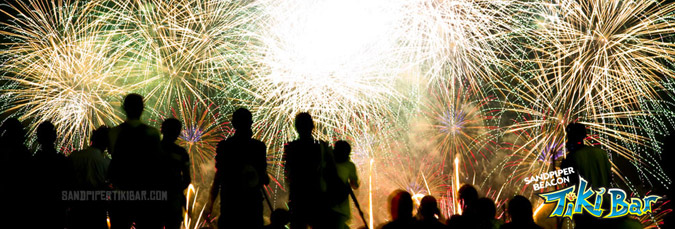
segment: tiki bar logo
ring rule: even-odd
[[[579,184],[555,191],[546,193],[538,194],[548,203],[555,203],[555,208],[549,217],[564,217],[572,219],[573,215],[578,214],[582,214],[584,210],[595,217],[608,218],[616,218],[628,215],[640,216],[652,211],[651,207],[653,203],[660,199],[661,197],[654,195],[647,196],[642,199],[638,198],[628,198],[627,194],[622,189],[612,188],[608,190],[601,188],[594,190],[590,188],[587,181],[580,177]],[[609,209],[603,209],[603,206],[609,207]],[[609,205],[602,204],[609,201]],[[603,216],[606,211],[610,212]],[[605,199],[609,196],[609,200]]]

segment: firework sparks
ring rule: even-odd
[[[177,142],[180,146],[185,148],[190,156],[190,161],[192,165],[191,169],[194,181],[198,181],[200,185],[209,185],[213,175],[211,170],[204,167],[213,164],[216,152],[216,147],[218,143],[234,132],[229,123],[222,121],[216,106],[211,104],[205,106],[198,102],[189,100],[184,103],[180,103],[171,108],[171,115],[182,122],[184,127]]]
[[[516,120],[514,124],[505,127],[506,139],[510,139],[507,143],[511,158],[492,171],[502,171],[506,167],[511,167],[514,172],[505,184],[519,182],[512,182],[520,179],[522,174],[537,174],[551,170],[552,164],[549,158],[543,161],[538,160],[544,154],[549,155],[559,155],[565,141],[565,129],[568,123],[577,122],[585,124],[589,130],[589,136],[586,140],[587,144],[599,146],[612,153],[639,164],[635,169],[647,171],[653,178],[661,179],[666,177],[658,165],[647,159],[653,156],[645,153],[639,153],[631,149],[630,145],[644,145],[650,141],[641,135],[641,127],[624,123],[625,120],[638,119],[649,115],[649,110],[628,110],[618,111],[626,108],[626,100],[614,100],[612,104],[604,104],[606,109],[601,109],[596,106],[589,106],[566,84],[558,80],[565,78],[562,72],[550,72],[546,69],[540,69],[531,73],[536,76],[532,78],[520,77],[517,86],[513,86],[511,94],[516,97],[505,101],[504,110],[516,114]],[[632,187],[630,180],[625,178],[614,163],[612,170],[627,186]],[[628,94],[623,97],[629,101]],[[599,94],[594,100],[599,99]],[[556,76],[549,79],[551,75]]]
[[[2,24],[7,28],[1,32],[12,41],[7,49],[1,50],[2,58],[8,60],[1,66],[4,73],[2,79],[8,81],[11,86],[3,89],[3,93],[13,94],[13,105],[3,112],[17,112],[21,114],[22,119],[32,119],[31,129],[45,120],[54,123],[60,136],[59,145],[81,147],[88,144],[90,133],[100,125],[110,125],[121,121],[118,103],[121,95],[125,94],[128,88],[117,86],[116,81],[129,74],[129,67],[125,65],[121,54],[113,51],[117,48],[110,36],[104,36],[97,32],[104,25],[87,16],[92,12],[92,3],[83,4],[77,3],[60,5],[62,3],[41,4],[37,0],[10,6],[20,14],[10,15],[14,21]]]
[[[521,175],[548,171],[564,154],[565,126],[572,121],[586,124],[591,134],[586,141],[632,162],[639,177],[628,177],[613,164],[615,176],[632,188],[637,181],[647,186],[668,185],[672,182],[655,163],[660,145],[654,141],[675,117],[670,108],[675,90],[672,66],[675,49],[672,26],[675,3],[652,1],[551,0],[543,2],[500,0],[468,0],[278,1],[142,0],[126,1],[27,1],[9,7],[20,13],[1,25],[7,42],[0,52],[2,60],[2,113],[19,115],[33,126],[50,119],[58,128],[61,146],[83,147],[92,129],[104,124],[112,125],[120,122],[119,99],[130,91],[146,94],[151,115],[176,117],[186,125],[178,143],[190,151],[194,171],[213,157],[215,144],[230,132],[216,111],[229,111],[235,105],[243,105],[255,112],[255,135],[270,147],[268,172],[279,175],[281,144],[295,137],[291,122],[298,112],[311,112],[317,123],[316,137],[324,140],[350,139],[355,147],[354,158],[358,165],[369,166],[370,227],[384,216],[372,214],[391,187],[405,189],[417,195],[428,194],[439,195],[447,213],[460,211],[454,196],[461,180],[484,169],[494,167],[478,185],[498,200],[508,192],[522,191]],[[421,116],[429,125],[420,133],[414,127]],[[373,169],[373,161],[386,162],[378,174]],[[434,139],[419,143],[420,136]],[[497,149],[495,142],[504,142],[504,147]],[[198,181],[203,173],[193,171]],[[508,174],[502,179],[494,179],[498,174]],[[424,143],[433,146],[417,150]]]
[[[184,0],[154,1],[113,1],[113,5],[105,9],[106,12],[112,12],[116,19],[109,22],[117,28],[114,32],[120,34],[122,40],[128,41],[132,48],[126,55],[135,63],[134,78],[128,80],[142,86],[144,93],[148,95],[154,109],[162,109],[173,100],[178,99],[181,103],[189,99],[207,104],[209,99],[208,95],[222,89],[227,82],[227,75],[236,70],[250,71],[245,63],[248,57],[245,51],[249,41],[246,37],[249,28],[257,18],[252,13],[255,6],[244,1],[204,1]]]
[[[469,88],[457,89],[446,88],[438,93],[432,93],[430,104],[426,106],[427,110],[423,114],[429,121],[430,125],[428,127],[436,148],[446,159],[453,155],[459,155],[463,157],[463,161],[470,166],[464,168],[464,175],[468,176],[483,168],[476,168],[487,163],[481,163],[490,156],[497,142],[497,136],[492,134],[498,127],[492,124],[497,113],[486,109],[489,99],[483,100],[479,100],[474,97],[479,96]]]
[[[261,66],[265,66],[251,81],[253,100],[246,102],[246,106],[254,108],[259,120],[265,121],[267,127],[257,134],[266,142],[285,142],[296,136],[291,126],[294,116],[301,112],[310,112],[318,124],[316,133],[320,139],[332,139],[340,135],[357,136],[371,126],[370,122],[386,120],[390,112],[387,106],[399,96],[393,87],[395,80],[384,72],[383,59],[389,50],[394,50],[393,43],[387,36],[389,19],[375,4],[359,4],[366,8],[353,8],[354,1],[322,1],[298,3],[273,1],[269,3],[265,12],[268,18],[258,36],[263,44],[258,53],[264,53],[259,60]]]
[[[546,62],[546,67],[554,71],[561,71],[564,77],[557,79],[567,84],[588,106],[616,109],[616,103],[621,103],[628,109],[643,109],[644,98],[659,98],[658,93],[664,86],[661,82],[662,75],[672,77],[672,71],[662,60],[673,62],[675,47],[668,39],[672,37],[672,33],[663,33],[672,28],[673,19],[670,15],[675,8],[675,4],[656,1],[607,1],[593,0],[589,1],[557,0],[549,5],[544,4],[536,13],[542,19],[537,22],[536,28],[531,30],[532,36],[541,38],[539,42],[535,43],[534,52],[541,52],[542,58],[537,60]]]

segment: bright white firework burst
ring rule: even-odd
[[[409,112],[412,107],[403,107],[404,101],[414,104],[419,101],[419,91],[436,80],[446,82],[443,75],[452,72],[451,77],[465,79],[469,87],[476,88],[495,75],[489,67],[501,51],[493,48],[494,43],[498,43],[506,31],[512,31],[507,24],[493,19],[506,15],[511,1],[402,1],[349,1],[265,1],[263,21],[257,37],[261,43],[258,60],[261,68],[250,80],[251,93],[254,98],[244,104],[255,109],[259,119],[275,128],[268,128],[260,133],[264,140],[270,140],[281,131],[283,140],[288,140],[294,136],[291,126],[294,116],[300,112],[310,112],[320,124],[319,137],[328,138],[342,135],[357,136],[371,128],[384,128],[384,120],[395,120],[400,111]]]

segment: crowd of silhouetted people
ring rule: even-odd
[[[46,120],[35,127],[37,150],[33,154],[26,145],[27,132],[21,122],[15,118],[4,119],[1,127],[0,150],[2,175],[3,223],[11,228],[83,228],[87,229],[108,228],[181,228],[186,200],[185,191],[191,182],[190,157],[184,148],[176,144],[183,128],[181,121],[171,118],[163,120],[160,131],[144,123],[140,119],[144,109],[143,96],[129,93],[124,99],[122,107],[127,117],[123,123],[114,127],[100,126],[91,133],[90,146],[72,151],[67,157],[56,148],[57,133],[55,125]],[[351,146],[347,141],[338,141],[332,144],[313,137],[314,121],[309,113],[299,113],[293,122],[299,138],[284,145],[284,174],[289,193],[287,209],[274,209],[269,218],[270,223],[265,226],[263,212],[266,195],[264,188],[270,181],[267,171],[267,146],[253,136],[251,111],[241,108],[233,112],[231,123],[235,131],[233,135],[217,144],[215,160],[216,173],[204,211],[205,217],[211,214],[216,198],[220,195],[220,215],[217,222],[219,228],[333,228],[338,229],[347,228],[350,220],[363,227],[368,225],[365,219],[353,219],[350,202],[356,201],[353,190],[359,187],[356,165],[350,160]],[[535,229],[540,227],[533,220],[533,206],[527,198],[520,196],[510,198],[505,212],[507,217],[496,219],[497,209],[493,200],[480,196],[474,186],[462,185],[457,194],[462,213],[447,217],[442,215],[435,197],[426,195],[421,200],[415,216],[412,195],[404,190],[397,190],[389,196],[390,221],[377,226],[384,229],[419,228]],[[584,145],[585,127],[579,123],[568,126],[568,148],[570,155],[562,164],[575,167],[592,185],[605,187],[609,185],[609,166],[606,154],[598,148]],[[601,225],[591,219],[580,217],[577,228]],[[105,191],[113,191],[126,197],[122,198]],[[129,193],[141,198],[127,198]],[[71,131],[83,127],[66,127]]]

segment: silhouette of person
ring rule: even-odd
[[[290,222],[289,216],[289,212],[288,211],[284,209],[278,208],[271,213],[270,219],[271,223],[263,228],[268,229],[286,229],[286,225]]]
[[[65,228],[66,206],[61,194],[61,192],[67,188],[68,179],[73,175],[69,173],[69,166],[66,157],[55,149],[55,143],[57,135],[55,126],[50,121],[46,121],[39,124],[36,129],[37,141],[39,145],[39,149],[34,156],[34,181],[37,186],[35,190],[40,190],[40,193],[34,196],[35,200],[42,205],[36,210],[43,220],[35,221],[37,227],[42,228]]]
[[[570,176],[570,185],[574,185],[579,183],[579,176],[587,180],[590,186],[596,190],[601,187],[610,188],[611,172],[611,166],[606,152],[598,147],[585,145],[584,140],[587,136],[585,124],[577,123],[571,123],[566,127],[567,141],[566,145],[568,152],[565,159],[561,162],[561,168],[565,168],[572,167],[578,175]],[[582,214],[574,217],[575,224],[577,228],[594,228],[601,225],[604,220],[595,217],[586,212]],[[588,201],[593,202],[595,197]],[[603,206],[604,209],[608,209],[608,206]],[[603,204],[609,204],[606,200]]]
[[[28,149],[24,144],[26,135],[24,128],[20,121],[16,118],[9,118],[5,120],[0,128],[2,132],[1,138],[0,140],[2,160],[5,165],[10,165],[15,161],[24,161],[26,162],[30,160],[31,155]]]
[[[0,196],[4,199],[3,203],[7,206],[13,206],[13,209],[4,214],[0,214],[4,222],[8,223],[7,228],[20,228],[26,226],[21,224],[31,221],[27,221],[31,218],[26,213],[34,209],[35,203],[33,189],[34,185],[31,158],[31,154],[28,149],[24,144],[26,137],[26,132],[21,122],[15,118],[9,118],[3,121],[1,128],[0,148],[0,155],[2,155],[2,160],[0,166],[3,185],[0,185]]]
[[[462,213],[461,215],[454,215],[449,219],[447,223],[450,228],[473,228],[473,223],[478,219],[475,204],[478,199],[478,192],[473,186],[468,184],[464,184],[459,188],[458,193],[458,198],[460,202]]]
[[[331,199],[332,195],[328,195],[329,187],[329,181],[326,180],[327,174],[333,174],[339,182],[335,168],[335,162],[332,155],[332,151],[326,142],[317,140],[312,137],[312,132],[315,127],[310,113],[299,113],[295,119],[295,127],[298,134],[299,138],[286,144],[284,149],[285,173],[289,188],[289,206],[291,217],[291,228],[300,228],[304,229],[308,226],[315,228],[324,228],[337,227],[337,219],[332,209],[341,199],[339,198]],[[341,187],[334,187],[334,192]]]
[[[210,200],[207,208],[210,209],[219,191],[221,198],[220,210],[221,214],[218,223],[220,228],[226,228],[230,225],[237,225],[241,228],[263,228],[263,205],[262,188],[270,182],[266,170],[266,145],[262,142],[252,138],[253,134],[251,127],[252,123],[252,114],[248,109],[240,108],[235,111],[232,116],[232,124],[235,129],[234,135],[218,143],[216,158],[216,173],[211,190]]]
[[[114,188],[129,195],[119,195],[120,198],[128,197],[128,200],[117,200],[113,202],[110,214],[112,228],[120,228],[129,229],[134,222],[136,228],[161,228],[161,212],[162,200],[151,200],[150,192],[159,191],[162,183],[158,161],[160,157],[160,134],[158,130],[143,123],[140,119],[144,109],[143,96],[136,94],[129,94],[124,98],[123,109],[126,114],[126,121],[110,130],[110,153],[112,157],[109,169],[109,178]],[[133,200],[131,194],[136,194]]]
[[[496,211],[496,207],[493,200],[484,197],[478,199],[475,203],[476,221],[474,221],[474,228],[485,229],[496,229],[500,227],[500,223],[495,219]]]
[[[90,139],[91,145],[85,149],[71,153],[68,158],[73,169],[73,174],[74,178],[73,185],[74,190],[108,190],[107,175],[110,159],[104,154],[109,145],[109,128],[101,125],[98,129],[94,130]],[[107,228],[106,218],[107,216],[107,206],[104,200],[88,200],[85,202],[76,202],[71,205],[71,226],[75,229],[99,229]]]
[[[424,229],[435,229],[446,228],[446,225],[441,222],[443,218],[438,207],[436,198],[432,196],[426,195],[428,196],[424,196],[420,202],[420,205],[418,209],[417,217],[417,221],[415,224],[415,228]]]
[[[411,229],[416,228],[415,221],[412,214],[413,209],[412,196],[407,191],[401,190],[395,190],[390,196],[390,213],[393,220],[389,222],[381,225],[377,228],[386,229]]]
[[[541,227],[534,223],[533,214],[531,202],[526,198],[524,196],[516,195],[509,201],[508,206],[508,214],[510,215],[511,221],[501,226],[501,229],[541,229]]]
[[[337,173],[340,180],[344,185],[356,190],[359,186],[359,180],[357,174],[356,167],[350,159],[351,147],[347,141],[336,141],[334,148],[334,154]],[[333,207],[333,211],[337,214],[338,221],[336,226],[340,228],[348,228],[347,222],[351,217],[349,197],[345,196],[338,204]]]
[[[567,139],[566,147],[569,153],[566,156],[561,165],[561,168],[573,167],[576,172],[582,177],[595,189],[602,187],[608,188],[610,186],[611,166],[606,152],[598,147],[585,145],[583,140],[587,137],[586,126],[580,123],[571,123],[566,127]],[[574,181],[573,184],[578,184],[578,179],[570,179]]]
[[[165,168],[167,194],[168,198],[163,220],[166,229],[179,229],[183,220],[183,209],[186,202],[186,198],[183,191],[188,187],[191,182],[190,169],[190,161],[188,153],[184,148],[175,143],[181,133],[182,123],[178,120],[173,118],[169,118],[162,123],[161,130],[163,136],[161,142],[163,164],[167,167]]]

